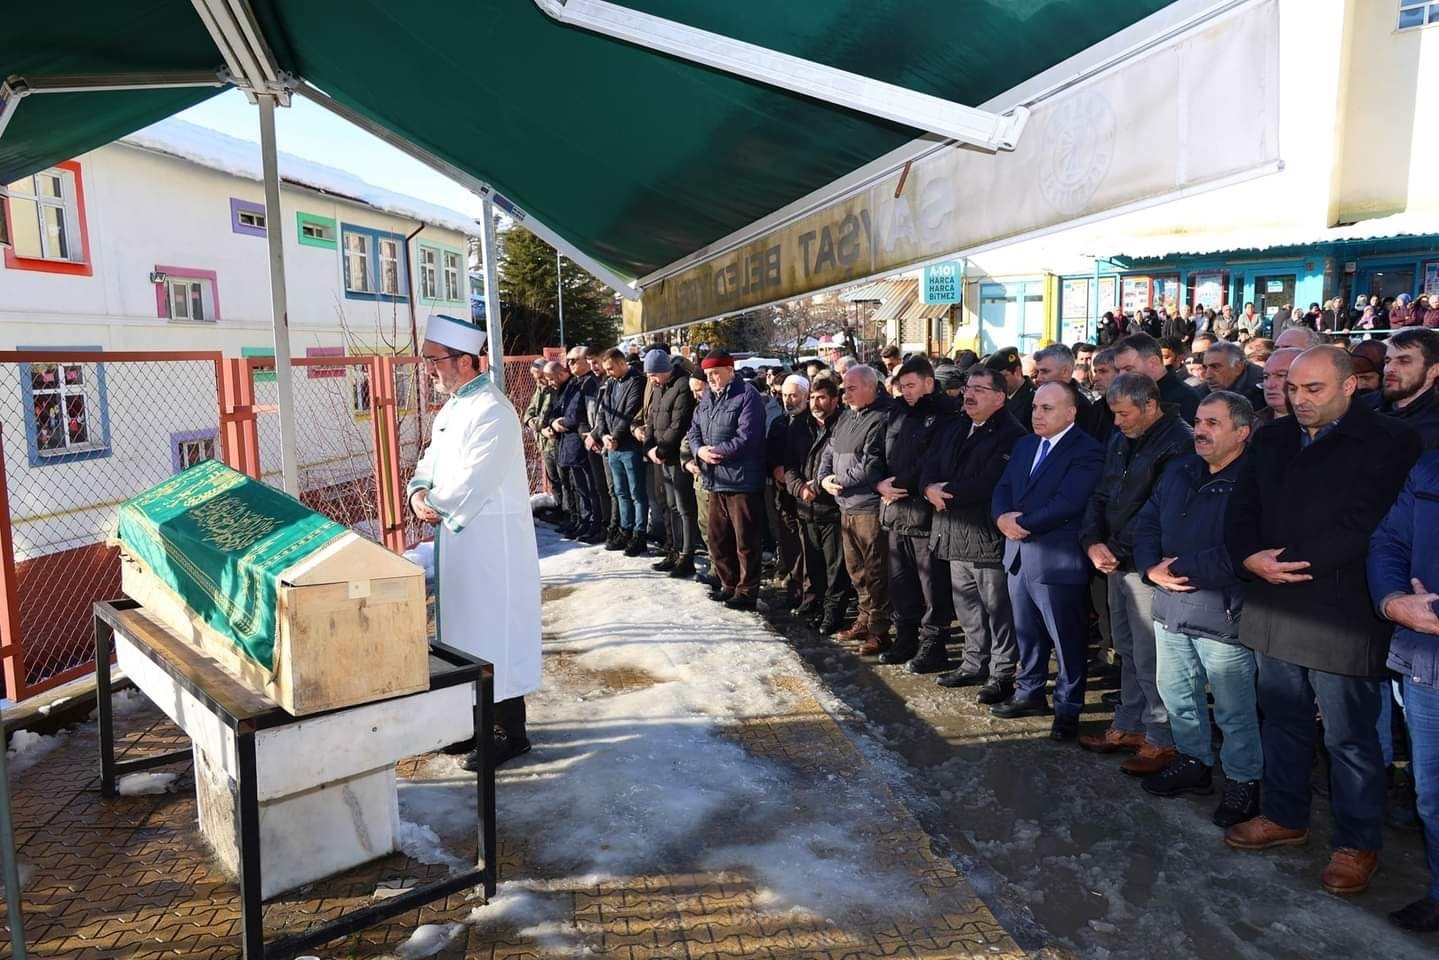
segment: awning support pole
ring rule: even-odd
[[[557,275],[557,291],[559,334],[560,348],[566,349],[565,339],[562,276],[562,255],[557,249],[556,253]]]
[[[485,313],[491,377],[496,386],[504,391],[504,360],[502,314],[498,284],[498,255],[494,219],[494,207],[491,194],[482,194],[481,252],[485,282]]]
[[[27,955],[21,902],[22,896],[10,804],[9,778],[6,745],[0,741],[0,837],[3,841],[3,874],[8,912],[7,921],[11,937],[12,954],[15,960],[26,960]]]
[[[275,126],[276,95],[269,93],[256,93],[260,119],[261,146],[266,212],[266,236],[269,252],[274,358],[278,391],[277,403],[280,432],[280,449],[283,489],[294,497],[299,496],[293,377],[288,321],[286,281],[283,246],[284,233],[281,209]]]

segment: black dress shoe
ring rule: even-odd
[[[936,683],[942,686],[953,688],[982,685],[987,681],[988,677],[987,673],[967,673],[960,669],[956,669],[945,673],[941,673],[936,679]]]
[[[825,612],[820,618],[815,628],[819,633],[826,636],[835,633],[845,622],[843,612],[838,610],[831,610]]]
[[[586,544],[593,545],[599,545],[605,542],[605,536],[602,530],[598,526],[593,526],[582,532],[576,539]]]
[[[1111,706],[1118,706],[1121,701],[1121,695],[1119,691],[1109,691],[1102,694],[1100,698],[1102,703]]]
[[[667,572],[673,570],[679,558],[673,554],[667,554],[661,559],[651,565],[651,569],[660,572]]]
[[[677,557],[674,566],[669,570],[668,577],[678,579],[691,578],[695,573],[695,566],[691,557]]]
[[[907,672],[918,674],[938,673],[946,670],[951,666],[944,639],[928,638],[921,642],[918,653],[905,664]]]
[[[981,687],[977,695],[977,702],[988,705],[1000,704],[1012,698],[1014,691],[1014,684],[1012,680],[996,679],[991,679]]]
[[[1078,717],[1069,717],[1056,715],[1053,720],[1049,737],[1055,741],[1072,741],[1078,738],[1079,725]]]
[[[811,600],[806,600],[795,606],[791,612],[795,617],[808,620],[813,618],[820,613],[820,606],[818,602]]]
[[[493,764],[497,767],[518,756],[530,752],[532,745],[527,738],[514,739],[504,734],[496,733],[492,741],[492,748],[494,752]],[[473,751],[466,756],[460,765],[467,771],[477,773],[482,771],[482,759],[478,751]]]
[[[1024,699],[1019,699],[1015,697],[992,706],[990,711],[993,716],[1003,719],[1012,719],[1035,716],[1042,716],[1050,714],[1050,707],[1044,695],[1040,695]]]
[[[735,595],[733,591],[726,589],[714,589],[709,595],[710,600],[720,603],[726,603],[732,599]]]
[[[626,557],[641,557],[647,555],[648,549],[643,531],[636,531],[626,543],[623,552]]]
[[[1418,932],[1430,932],[1439,931],[1439,899],[1425,897],[1389,914],[1390,921],[1402,929]]]
[[[757,609],[757,598],[753,596],[747,596],[735,595],[724,601],[724,606],[730,609],[735,610],[753,611]]]

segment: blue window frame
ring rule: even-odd
[[[19,373],[24,407],[28,462],[36,467],[109,457],[111,453],[107,384],[104,363],[66,363],[62,356],[67,353],[95,353],[103,351],[100,346],[19,346],[19,350],[55,354],[55,362],[21,364]]]
[[[408,302],[409,281],[406,269],[405,238],[400,234],[344,223],[341,226],[341,244],[343,279],[346,298],[390,302]]]

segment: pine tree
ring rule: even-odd
[[[556,253],[553,247],[520,225],[516,224],[504,233],[498,267],[506,353],[513,355],[539,354],[543,347],[560,345],[558,301],[556,282]],[[564,259],[562,267],[563,284],[564,340],[566,344],[609,346],[617,341],[619,314],[613,291],[568,259]]]

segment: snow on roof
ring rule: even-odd
[[[449,208],[372,185],[345,171],[280,151],[278,155],[280,174],[283,181],[367,205],[386,212],[454,230],[470,236],[478,236],[478,227],[473,217]],[[259,146],[254,143],[171,117],[122,138],[121,143],[183,159],[231,175],[258,182],[263,180]]]

